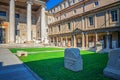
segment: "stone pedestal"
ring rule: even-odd
[[[103,72],[105,76],[107,76],[115,79],[120,80],[120,48],[119,50],[118,49],[110,51],[109,55],[109,59],[106,67]]]
[[[76,72],[79,71],[83,70],[83,63],[82,58],[80,54],[80,50],[77,48],[67,48],[66,50],[65,48],[64,57],[64,67],[68,69]]]

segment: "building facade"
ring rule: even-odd
[[[101,43],[103,49],[109,49],[120,48],[120,0],[65,0],[53,8],[49,10],[50,15],[48,21],[49,33],[49,37],[50,43],[55,45],[56,46],[66,46],[79,47],[83,49],[88,49],[95,48],[97,44],[97,43]]]
[[[0,0],[0,44],[7,43],[30,43],[36,40],[41,40],[39,41],[43,42],[47,41],[48,36],[46,35],[48,35],[46,31],[47,27],[46,26],[46,20],[45,16],[46,17],[45,5],[47,1],[48,0]]]

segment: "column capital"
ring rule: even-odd
[[[27,4],[29,4],[33,5],[33,0],[27,0]]]

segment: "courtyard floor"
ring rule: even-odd
[[[33,71],[32,73],[32,69],[31,71],[27,66],[22,63],[24,62],[22,62],[13,54],[8,50],[10,49],[6,49],[0,48],[0,80],[43,80],[41,78],[37,76]]]
[[[64,67],[64,49],[62,48],[14,48],[9,50],[11,50],[11,52],[16,53],[16,51],[20,50],[27,51],[29,55],[26,57],[20,57],[21,60],[31,69],[39,76],[44,80],[113,80],[109,78],[104,76],[103,74],[103,70],[106,66],[108,59],[108,54],[99,54],[94,52],[88,51],[82,50],[84,51],[80,51],[81,54],[83,59],[83,64],[84,68],[83,70],[79,72],[75,72],[68,70],[65,68]]]

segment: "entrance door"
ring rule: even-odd
[[[78,39],[77,40],[77,47],[82,47],[82,39],[80,38]]]
[[[112,35],[109,35],[109,45],[110,43],[109,48],[112,49]]]
[[[5,29],[1,28],[0,29],[0,44],[3,43],[4,43],[5,37]]]
[[[120,32],[118,32],[118,48],[120,48]]]
[[[105,50],[106,46],[106,36],[103,36],[103,47]]]

